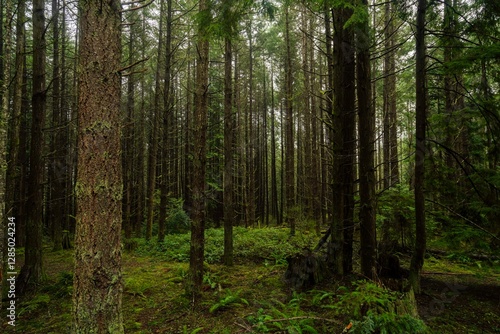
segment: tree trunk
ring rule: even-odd
[[[192,296],[192,300],[195,305],[201,297],[201,288],[203,277],[204,247],[205,215],[205,192],[206,182],[205,178],[206,168],[206,145],[208,117],[208,80],[209,58],[208,24],[202,20],[198,23],[198,39],[197,44],[198,58],[196,70],[197,74],[196,79],[196,95],[195,99],[196,103],[194,114],[193,126],[194,130],[193,143],[193,173],[192,184],[193,206],[191,232],[190,259],[190,281],[187,287],[187,292]],[[200,15],[209,15],[209,5],[207,0],[199,0],[199,11]]]
[[[79,75],[79,108],[78,169],[76,195],[77,199],[77,227],[75,241],[75,265],[73,303],[73,333],[124,333],[121,309],[123,284],[121,270],[121,246],[120,241],[122,213],[121,199],[122,195],[122,168],[120,160],[120,139],[121,127],[120,102],[120,76],[119,72],[121,57],[120,24],[120,2],[116,0],[108,2],[89,0],[80,2],[81,35]]]
[[[427,105],[426,62],[425,27],[425,19],[427,3],[426,0],[418,0],[416,35],[416,145],[415,168],[415,186],[414,190],[415,200],[415,221],[416,231],[415,248],[411,259],[409,279],[415,293],[420,293],[421,289],[420,284],[420,276],[423,265],[426,246],[425,202],[424,194],[425,150],[426,119]]]
[[[52,146],[53,158],[50,166],[51,178],[51,183],[50,187],[51,191],[50,217],[52,224],[53,250],[56,251],[62,249],[64,209],[65,191],[64,187],[66,172],[65,157],[64,152],[61,152],[67,143],[62,142],[64,130],[55,132],[52,137]],[[59,2],[56,0],[52,0],[52,12],[54,13],[52,18],[53,32],[53,55],[52,108],[52,127],[57,128],[66,126],[62,122],[61,97],[61,75],[59,51]]]
[[[376,252],[375,190],[374,155],[374,143],[375,137],[374,116],[374,111],[371,101],[371,93],[370,52],[369,23],[366,19],[362,24],[362,29],[357,32],[358,49],[357,56],[357,82],[358,110],[359,120],[358,124],[359,142],[359,178],[360,210],[359,214],[360,224],[361,266],[361,271],[366,277],[373,278],[376,276],[375,264]],[[363,0],[363,4],[364,10],[368,11],[368,5],[367,0]]]
[[[8,157],[6,175],[5,213],[10,216],[14,216],[20,218],[18,215],[23,195],[20,191],[21,187],[21,172],[22,165],[19,159],[20,151],[20,137],[21,127],[23,88],[23,78],[25,53],[25,0],[20,0],[18,3],[16,25],[15,67],[13,97],[11,115],[8,125],[8,141],[10,145],[10,149]],[[10,30],[10,27],[5,28]]]
[[[329,118],[329,131],[333,153],[332,169],[332,174],[336,176],[340,175],[341,160],[342,134],[340,124],[340,116],[339,112],[334,113],[333,96],[334,90],[341,89],[342,83],[342,71],[338,70],[334,73],[334,53],[332,49],[332,42],[336,47],[341,45],[342,24],[341,22],[342,16],[340,12],[335,17],[335,35],[332,37],[330,8],[325,6],[324,13],[324,19],[326,39],[327,75],[328,81],[326,87],[326,112]],[[332,232],[330,241],[328,244],[327,262],[330,268],[336,274],[343,275],[343,223],[342,225],[343,209],[340,178],[335,177],[331,185],[332,191],[332,201],[333,211],[331,214],[330,228]],[[341,104],[342,94],[335,98],[335,110],[339,109]],[[339,47],[335,54],[336,56],[335,62],[340,64],[341,56]],[[334,132],[332,127],[337,127]],[[327,180],[322,180],[325,185]]]
[[[274,75],[271,71],[271,210],[272,214],[276,220],[277,225],[280,226],[282,222],[279,208],[278,189],[277,181],[276,150],[276,142],[277,140],[275,132],[275,120],[276,116],[275,113],[274,90]]]
[[[161,84],[160,66],[163,53],[163,34],[164,2],[162,1],[161,3],[159,29],[159,42],[157,52],[157,61],[155,75],[155,84],[154,105],[153,109],[154,113],[152,121],[152,131],[150,141],[150,148],[148,152],[148,165],[147,188],[147,199],[146,234],[152,234],[152,230],[154,218],[154,199],[156,184],[156,178],[158,147],[159,138],[158,138],[160,114],[161,114],[160,98]],[[160,238],[160,233],[164,233],[164,226],[165,222],[159,221],[158,226],[159,240]]]
[[[224,100],[224,157],[223,186],[224,218],[224,264],[229,266],[233,265],[233,225],[235,218],[234,210],[233,179],[233,153],[234,131],[232,90],[232,47],[230,38],[226,36],[225,43]]]
[[[11,18],[13,7],[11,1],[7,0],[6,3],[1,2],[0,19],[0,44],[2,45],[0,49],[0,74],[1,78],[0,97],[1,106],[0,107],[0,223],[0,270],[4,273],[6,264],[5,259],[7,247],[7,226],[12,227],[7,223],[10,213],[6,211],[6,193],[8,189],[6,185],[7,153],[8,116],[9,106],[10,58],[10,50],[11,44],[12,28],[10,19],[4,20],[4,5],[6,18]],[[7,275],[0,279],[0,308],[2,308],[2,300],[7,290],[5,290]]]
[[[21,295],[30,284],[39,282],[42,278],[42,253],[43,219],[43,188],[42,190],[44,168],[43,157],[43,144],[44,140],[43,132],[46,108],[45,67],[45,29],[44,0],[33,0],[33,83],[32,108],[33,112],[31,132],[30,171],[28,182],[28,196],[26,206],[27,218],[25,257],[25,262],[18,278],[18,289]]]
[[[290,234],[295,235],[295,219],[293,211],[295,204],[295,187],[294,142],[293,99],[293,88],[292,59],[290,33],[290,19],[289,6],[285,4],[285,45],[286,49],[285,60],[285,139],[285,180],[286,212],[286,223],[290,228]]]
[[[160,222],[158,234],[158,242],[163,242],[165,234],[165,224],[167,216],[167,212],[169,187],[170,159],[169,155],[170,151],[169,142],[170,137],[171,123],[172,103],[173,99],[171,77],[171,66],[172,54],[171,50],[172,28],[172,0],[168,0],[167,3],[166,29],[165,52],[164,94],[163,95],[164,99],[163,118],[162,154],[161,152],[162,160],[161,166],[162,176],[160,179],[160,187],[161,195],[159,220]]]

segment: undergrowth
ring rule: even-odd
[[[296,253],[302,249],[314,247],[317,241],[317,237],[313,235],[298,235],[291,237],[288,229],[272,228],[251,229],[240,227],[235,227],[233,232],[234,240],[234,259],[241,262],[248,260],[259,262],[266,260],[279,265],[286,265],[286,258]],[[136,250],[138,255],[147,256],[156,256],[168,261],[189,262],[190,238],[190,233],[184,234],[175,234],[167,235],[163,243],[158,243],[154,237],[149,242],[143,239],[137,239],[138,246]],[[223,254],[224,234],[223,229],[208,229],[205,233],[205,261],[208,263],[218,263],[222,261]]]

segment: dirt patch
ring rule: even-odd
[[[416,297],[420,316],[427,324],[431,332],[438,333],[500,333],[500,286],[494,278],[477,278],[472,275],[424,274],[421,282],[424,293]]]

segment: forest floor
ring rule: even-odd
[[[360,277],[350,277],[334,283],[322,283],[309,292],[297,293],[290,291],[283,280],[286,265],[281,261],[244,261],[228,268],[218,264],[206,264],[203,300],[200,306],[193,310],[189,299],[184,293],[183,284],[188,271],[188,263],[167,261],[157,257],[133,252],[125,252],[123,258],[124,293],[123,298],[123,312],[125,333],[312,333],[342,333],[352,316],[348,311],[333,307],[337,292],[352,288]],[[472,262],[463,262],[431,257],[426,260],[422,280],[423,293],[416,298],[420,317],[426,324],[428,333],[500,333],[500,267],[498,263]],[[37,292],[18,301],[16,327],[7,326],[3,314],[0,333],[29,333],[57,334],[70,333],[73,256],[73,251],[51,252],[48,247],[45,251],[45,267],[46,279]]]

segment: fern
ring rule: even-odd
[[[221,309],[237,306],[242,306],[243,304],[248,305],[249,305],[248,301],[246,299],[239,297],[239,291],[234,294],[230,291],[232,290],[227,289],[226,291],[226,295],[217,302],[210,307],[209,312],[213,313]]]

